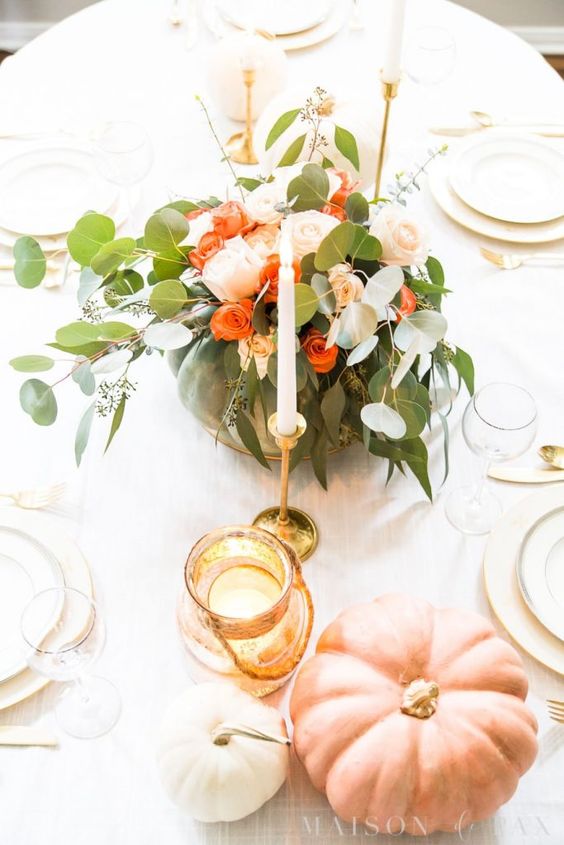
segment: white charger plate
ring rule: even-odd
[[[0,683],[7,680],[26,668],[26,662],[23,654],[20,627],[21,616],[26,606],[36,593],[49,588],[64,585],[63,574],[58,561],[51,551],[25,530],[0,524]],[[58,613],[56,609],[46,618],[38,618],[31,621],[33,636],[38,639],[55,623]]]
[[[536,492],[517,503],[504,514],[490,534],[485,551],[483,569],[486,592],[491,606],[499,621],[517,643],[530,655],[544,665],[564,676],[564,642],[552,634],[529,609],[522,595],[517,573],[517,567],[523,544],[528,534],[543,517],[558,509],[564,509],[564,490],[558,485]]]
[[[56,520],[45,515],[17,510],[16,508],[5,508],[0,511],[0,527],[16,529],[32,536],[54,556],[60,565],[64,586],[74,588],[91,597],[93,593],[91,577],[87,563],[74,541],[61,530]],[[36,673],[28,668],[26,668],[18,674],[0,684],[0,710],[12,706],[37,692],[49,683],[49,679]],[[77,619],[76,624],[81,625],[83,620]],[[73,626],[73,621],[69,620],[69,626]]]
[[[564,505],[545,515],[533,525],[525,537],[517,565],[517,574],[522,594],[530,609],[546,628],[564,642]]]
[[[466,204],[480,213],[501,221],[524,224],[542,223],[564,216],[564,156],[556,149],[537,139],[500,134],[490,135],[486,137],[473,138],[462,144],[451,165],[450,180],[453,189]]]
[[[480,213],[463,202],[450,185],[449,176],[449,166],[448,155],[446,159],[435,159],[429,171],[428,184],[432,195],[437,203],[448,216],[463,227],[475,233],[494,239],[519,244],[536,244],[556,241],[564,238],[564,217],[545,223],[527,224],[511,223],[493,219]]]
[[[12,232],[30,235],[52,236],[70,231],[79,217],[89,210],[105,212],[115,203],[117,196],[117,187],[103,180],[97,172],[93,156],[85,150],[62,146],[35,150],[15,155],[0,164],[0,226]]]
[[[240,0],[237,4],[231,0],[218,0],[217,7],[218,11],[226,21],[241,29],[261,29],[276,36],[281,36],[299,33],[317,26],[327,18],[334,3],[329,0],[310,0],[306,3],[300,0]]]

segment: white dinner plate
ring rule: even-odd
[[[276,36],[281,36],[299,33],[317,26],[327,18],[333,4],[330,0],[310,0],[306,3],[301,0],[242,0],[234,4],[233,0],[218,0],[217,9],[224,19],[240,29],[261,29]]]
[[[51,551],[26,531],[15,527],[0,524],[0,684],[25,669],[20,629],[20,619],[25,607],[37,592],[63,584],[63,574],[57,559]],[[34,638],[39,639],[57,619],[58,612],[54,611],[48,618],[32,620]]]
[[[79,217],[90,209],[103,213],[113,206],[117,196],[117,187],[105,181],[97,172],[93,156],[84,150],[61,146],[34,150],[13,156],[0,165],[0,226],[12,232],[46,236],[57,235],[70,231]]]
[[[558,673],[564,676],[564,642],[549,631],[530,610],[523,597],[518,580],[517,567],[523,544],[528,534],[542,518],[556,510],[564,510],[564,489],[556,486],[536,492],[522,500],[508,510],[495,526],[489,537],[484,556],[484,579],[487,596],[494,612],[503,626],[518,644],[531,656]]]
[[[522,594],[532,612],[547,629],[564,642],[564,506],[550,512],[537,521],[527,533],[522,546],[517,567],[517,573]]]
[[[16,529],[32,537],[50,552],[60,565],[64,585],[78,590],[92,597],[92,584],[88,566],[82,554],[74,542],[60,528],[56,520],[43,514],[31,513],[12,508],[3,508],[0,512],[0,527]],[[49,679],[27,668],[0,684],[0,711],[21,701],[43,688],[49,683]],[[82,624],[82,620],[76,620],[78,624]],[[71,619],[69,625],[73,624]]]
[[[551,146],[537,139],[499,134],[470,140],[461,146],[451,165],[450,176],[451,185],[460,198],[475,210],[496,220],[524,224],[543,223],[564,216],[564,155]]]
[[[475,233],[494,239],[520,244],[533,244],[551,242],[564,238],[564,217],[546,223],[530,224],[519,224],[495,220],[478,212],[462,201],[452,188],[449,181],[449,164],[447,156],[445,159],[436,159],[429,170],[428,184],[433,197],[445,213],[461,226]]]

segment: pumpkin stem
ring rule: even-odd
[[[440,692],[438,684],[433,681],[427,681],[421,678],[411,682],[404,693],[401,708],[401,712],[421,719],[428,718],[433,715],[437,707],[437,700]]]
[[[212,730],[211,735],[211,739],[215,745],[227,745],[232,736],[237,736],[281,744],[286,745],[291,745],[291,740],[287,737],[270,734],[261,731],[245,725],[221,723]]]

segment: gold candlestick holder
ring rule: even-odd
[[[244,131],[236,133],[230,137],[225,145],[225,150],[233,162],[244,164],[257,164],[258,160],[255,154],[252,141],[252,89],[256,79],[256,73],[254,69],[245,69],[243,72],[243,80],[246,91],[246,123]]]
[[[393,82],[387,82],[381,81],[382,95],[385,101],[383,122],[382,126],[379,151],[378,155],[376,173],[374,199],[378,199],[380,195],[381,178],[385,156],[390,110],[392,101],[397,96],[399,84],[399,81]]]
[[[310,557],[317,545],[318,539],[318,533],[316,525],[309,515],[298,509],[288,507],[288,493],[290,453],[306,430],[307,424],[303,416],[298,413],[296,431],[292,436],[280,435],[277,426],[277,413],[269,418],[268,427],[281,451],[281,485],[280,506],[265,509],[254,519],[253,525],[267,530],[290,545],[302,561]]]

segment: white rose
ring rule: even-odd
[[[210,212],[204,212],[204,213],[189,221],[189,232],[185,242],[191,245],[197,247],[203,235],[213,230],[213,226],[212,217]]]
[[[282,212],[275,209],[277,205],[286,203],[286,189],[281,185],[274,182],[269,183],[264,183],[248,194],[245,200],[245,206],[250,218],[255,221],[262,224],[274,224],[279,222],[282,218]]]
[[[251,357],[254,358],[259,378],[262,379],[266,376],[269,358],[276,348],[271,336],[267,336],[256,334],[239,340],[238,347],[241,369],[247,371]]]
[[[390,204],[383,207],[377,214],[370,227],[370,234],[376,237],[382,245],[382,254],[381,261],[389,265],[408,266],[424,264],[428,256],[428,239],[425,231],[420,225],[407,215],[402,206]]]
[[[223,248],[208,260],[204,266],[202,277],[205,285],[219,300],[235,302],[255,294],[259,280],[259,275],[262,264],[260,257],[248,246],[240,235],[226,241]]]
[[[258,226],[249,233],[243,236],[245,241],[258,255],[264,261],[268,256],[277,252],[280,238],[280,228],[276,225],[268,224]]]
[[[316,252],[321,242],[326,236],[340,222],[334,217],[315,210],[299,212],[290,216],[292,245],[295,258],[300,259],[308,253]]]
[[[304,167],[308,162],[301,161],[293,165],[283,167],[275,168],[272,174],[275,184],[279,185],[284,190],[284,199],[286,199],[288,184],[295,178],[300,175]],[[341,179],[333,172],[326,170],[326,174],[329,180],[328,199],[341,187]]]
[[[349,264],[337,264],[328,272],[328,280],[332,288],[335,295],[338,307],[343,308],[351,302],[360,300],[364,290],[364,286],[361,279],[352,272]]]

